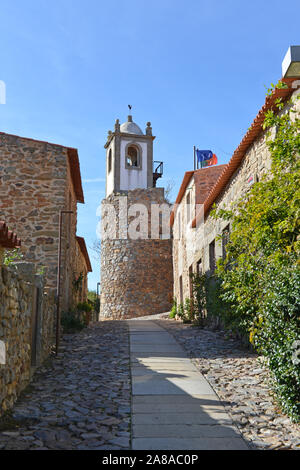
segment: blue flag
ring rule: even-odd
[[[213,152],[210,150],[200,150],[196,149],[196,152],[198,164],[200,163],[202,167],[203,162],[210,160],[213,158]]]

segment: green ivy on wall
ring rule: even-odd
[[[246,197],[239,201],[228,211],[214,209],[213,214],[214,218],[225,218],[231,221],[231,230],[226,259],[218,262],[216,275],[220,278],[220,299],[230,306],[229,310],[220,308],[220,314],[228,324],[248,335],[251,342],[259,352],[265,356],[273,377],[273,384],[280,407],[294,420],[300,421],[300,371],[298,359],[297,345],[300,339],[300,265],[299,261],[300,241],[299,229],[300,224],[300,119],[293,102],[287,103],[283,111],[283,104],[280,99],[276,101],[277,112],[268,111],[265,116],[264,127],[267,137],[267,145],[271,155],[272,165],[270,172],[251,187]],[[279,83],[278,87],[285,86]]]

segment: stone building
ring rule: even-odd
[[[293,78],[282,78],[289,88],[276,89],[271,96],[267,97],[265,103],[227,165],[223,165],[186,173],[177,198],[177,206],[175,206],[171,216],[171,222],[174,237],[173,252],[174,282],[174,297],[181,303],[191,296],[191,290],[190,273],[214,272],[217,259],[226,255],[226,245],[230,231],[230,227],[227,221],[219,219],[215,220],[211,215],[211,209],[213,204],[218,208],[229,209],[231,203],[245,196],[251,185],[257,181],[270,169],[271,163],[269,152],[266,143],[266,133],[262,127],[265,114],[268,110],[276,110],[275,103],[276,99],[280,98],[284,101],[291,97],[295,97],[298,92],[300,81]],[[216,171],[210,175],[210,181],[205,178],[209,169]],[[299,110],[300,106],[299,100],[295,105]],[[187,206],[188,199],[191,204],[192,208]],[[202,205],[196,209],[195,204]],[[202,185],[205,180],[205,187]]]
[[[102,202],[101,280],[101,302],[100,317],[113,318],[128,318],[164,312],[169,310],[171,304],[173,284],[172,257],[172,243],[169,235],[163,234],[163,224],[168,226],[169,206],[164,196],[164,188],[156,188],[156,181],[162,174],[162,162],[153,162],[153,140],[151,124],[147,123],[145,134],[132,120],[132,116],[128,116],[128,121],[121,125],[116,121],[114,132],[109,131],[106,145],[106,197]]]
[[[88,289],[87,280],[88,282],[88,273],[93,271],[92,269],[86,245],[85,241],[83,237],[76,236],[76,243],[77,241],[76,250],[76,255],[75,260],[76,264],[75,269],[75,291],[76,303],[83,302],[87,299]]]
[[[62,233],[61,288],[62,295],[61,302],[62,311],[68,309],[74,304],[74,291],[73,286],[78,269],[76,257],[78,250],[78,242],[76,238],[77,214],[77,203],[84,203],[78,154],[76,149],[4,133],[0,133],[0,217],[6,221],[10,228],[17,231],[22,240],[22,252],[25,260],[35,263],[38,272],[46,271],[47,286],[55,289],[57,278],[59,227],[59,210],[73,211],[73,214],[63,214]]]
[[[173,244],[174,287],[174,297],[179,303],[183,303],[185,299],[190,297],[191,291],[191,281],[190,276],[191,272],[202,271],[203,267],[203,257],[201,253],[198,249],[199,240],[191,226],[197,207],[201,210],[203,204],[210,191],[220,176],[226,165],[219,165],[186,172],[181,185],[171,216],[171,223],[174,235]]]
[[[40,365],[49,354],[53,345],[54,336],[55,300],[54,295],[45,286],[45,280],[43,275],[37,275],[34,263],[25,262],[17,262],[10,266],[3,265],[4,255],[14,249],[20,249],[21,241],[15,233],[9,230],[5,222],[0,221],[0,415],[12,407],[22,390],[28,385],[36,366]]]

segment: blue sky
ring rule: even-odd
[[[154,146],[154,159],[165,162],[165,176],[160,185],[172,180],[175,184],[173,194],[174,198],[185,171],[193,169],[193,146],[213,150],[219,158],[219,163],[226,163],[237,146],[264,101],[265,87],[281,78],[281,63],[289,45],[300,44],[299,27],[300,2],[292,0],[285,4],[281,1],[204,0],[147,0],[115,1],[89,0],[26,0],[0,1],[0,35],[1,53],[0,80],[5,81],[7,88],[7,105],[0,105],[0,131],[48,141],[78,148],[86,203],[79,206],[78,234],[85,237],[89,249],[96,239],[96,210],[105,192],[105,151],[103,147],[108,130],[112,129],[116,118],[123,122],[127,116],[127,104],[133,104],[133,119],[144,129],[146,122],[151,121],[156,140]],[[94,271],[89,280],[89,287],[94,290],[99,277],[99,264],[89,250]]]

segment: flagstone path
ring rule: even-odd
[[[207,381],[192,363],[183,349],[168,332],[152,321],[133,320],[128,322],[130,331],[130,350],[132,381],[132,450],[185,450],[189,449],[200,450],[247,450],[248,447],[238,431],[233,425],[221,402]]]
[[[300,429],[299,424],[293,423],[287,416],[283,415],[278,407],[270,386],[270,373],[262,358],[246,347],[233,335],[229,331],[217,330],[208,325],[203,328],[169,319],[167,315],[155,315],[156,323],[169,332],[184,349],[196,367],[205,377],[223,402],[226,410],[243,437],[252,448],[257,449],[300,450]]]

